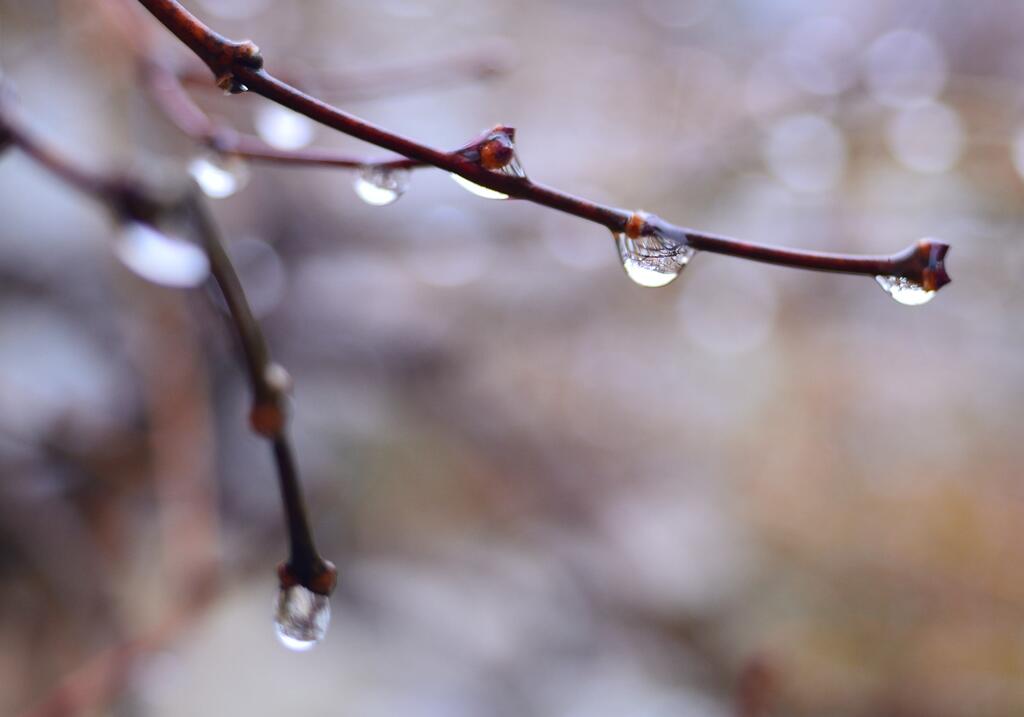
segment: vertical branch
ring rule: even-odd
[[[250,418],[252,429],[272,443],[289,537],[290,558],[280,569],[282,584],[298,583],[317,593],[330,594],[336,581],[336,571],[333,565],[320,556],[315,546],[308,520],[293,449],[287,434],[287,395],[292,381],[282,365],[272,362],[261,328],[252,313],[239,279],[225,248],[218,228],[205,204],[194,191],[185,198],[185,207],[208,256],[213,276],[224,297],[238,333],[242,350],[251,380],[254,397]]]

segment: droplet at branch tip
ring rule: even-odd
[[[277,570],[280,588],[285,589],[299,584],[312,592],[322,595],[329,595],[333,593],[337,583],[337,569],[332,562],[316,556],[306,565],[299,565],[299,561],[291,560],[280,563]]]
[[[280,642],[289,649],[300,652],[310,650],[326,636],[330,621],[330,601],[327,595],[316,593],[301,585],[282,586],[278,592],[274,614],[275,631]]]

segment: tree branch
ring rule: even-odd
[[[127,177],[112,177],[83,168],[53,148],[41,143],[27,131],[13,115],[6,100],[0,98],[0,135],[70,186],[101,201],[122,218],[154,225],[176,216],[188,220],[208,259],[212,276],[223,295],[238,334],[254,397],[250,418],[251,428],[272,443],[290,541],[290,558],[280,569],[282,582],[298,583],[317,593],[329,595],[335,585],[336,571],[333,565],[321,557],[315,547],[309,527],[293,451],[287,433],[286,401],[291,382],[286,370],[271,359],[261,327],[254,316],[215,222],[195,188],[173,197],[164,196]]]
[[[141,4],[211,68],[220,86],[235,92],[248,89],[333,129],[394,152],[415,161],[454,173],[476,184],[515,198],[529,201],[597,223],[616,233],[631,231],[630,236],[659,235],[683,242],[694,249],[762,262],[804,269],[874,276],[897,276],[909,279],[929,291],[937,290],[951,281],[943,264],[949,245],[926,238],[895,254],[868,256],[807,251],[747,242],[674,225],[658,217],[598,204],[531,181],[526,177],[500,173],[484,167],[478,154],[441,151],[377,126],[319,100],[278,79],[263,69],[263,59],[255,45],[248,41],[233,42],[217,34],[174,0],[138,0]]]

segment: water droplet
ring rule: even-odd
[[[920,284],[904,277],[894,276],[880,276],[874,277],[879,284],[896,302],[910,306],[915,306],[925,304],[933,298],[936,292],[927,290]]]
[[[507,194],[502,193],[477,184],[455,173],[451,173],[450,176],[455,182],[471,193],[480,197],[488,199],[496,199],[501,200],[510,198]]]
[[[283,645],[294,651],[305,651],[310,649],[323,639],[328,629],[330,618],[330,605],[328,596],[317,594],[300,585],[294,585],[287,588],[282,588],[278,594],[275,612],[275,628],[278,638]]]
[[[627,276],[640,286],[652,288],[662,287],[675,280],[695,254],[695,250],[682,241],[666,237],[658,233],[643,235],[634,239],[627,236],[625,232],[613,233],[620,258]]]
[[[314,123],[303,115],[276,104],[262,106],[254,116],[254,126],[259,136],[268,144],[280,150],[295,150],[307,146],[313,139],[315,128]]]
[[[248,168],[245,162],[236,157],[227,157],[215,154],[198,156],[189,164],[189,171],[204,193],[211,198],[227,198],[243,188],[248,181],[249,175]]]
[[[205,253],[196,245],[179,238],[168,235],[150,225],[139,222],[129,222],[121,228],[115,251],[117,256],[124,265],[139,276],[154,283],[173,287],[188,288],[198,286],[209,274],[209,262]]]
[[[410,181],[410,172],[406,169],[375,166],[367,166],[361,170],[354,183],[354,188],[358,197],[368,204],[375,206],[386,206],[396,201],[407,191]]]
[[[504,165],[488,170],[494,173],[519,178],[525,178],[526,174],[515,152],[515,148],[512,136],[515,130],[502,128],[489,135],[480,146],[484,148],[479,153],[485,157],[474,157],[485,166],[481,159],[486,158],[485,152],[488,144],[499,146],[498,151],[511,152],[511,157]],[[451,178],[462,187],[471,193],[482,198],[502,200],[510,198],[507,194],[477,184],[455,173],[450,173]]]

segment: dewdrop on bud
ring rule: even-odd
[[[631,216],[623,231],[613,233],[621,263],[628,277],[637,284],[644,287],[655,288],[664,286],[676,279],[695,254],[695,250],[686,243],[685,239],[669,237],[660,230],[649,226],[652,216],[638,211]]]
[[[481,167],[495,173],[522,179],[526,178],[526,174],[517,156],[514,141],[515,129],[498,126],[474,149],[463,153],[465,157],[475,159]],[[494,199],[508,199],[509,195],[477,184],[455,173],[450,173],[451,179],[468,191],[483,198]]]

